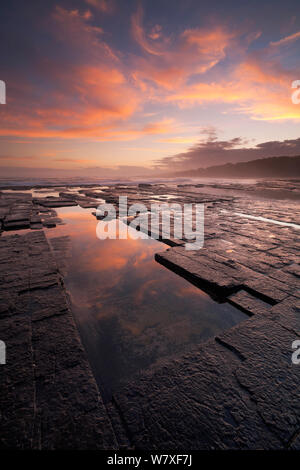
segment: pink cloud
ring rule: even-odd
[[[102,13],[111,14],[115,11],[116,7],[114,0],[86,0],[86,3],[98,10],[102,12]]]
[[[274,41],[269,44],[272,46],[277,46],[286,45],[291,43],[294,42],[300,38],[300,31],[285,37],[277,41]]]
[[[295,75],[281,67],[279,57],[272,57],[272,46],[257,55],[249,54],[247,48],[261,33],[247,33],[245,43],[241,43],[241,32],[230,30],[224,25],[218,24],[205,28],[186,29],[177,35],[167,36],[160,25],[155,24],[146,29],[143,24],[143,12],[141,5],[131,18],[131,29],[133,38],[140,45],[140,54],[125,56],[106,42],[106,35],[101,26],[94,24],[94,17],[90,9],[78,10],[68,10],[58,6],[43,26],[50,32],[55,43],[57,55],[49,57],[40,56],[34,65],[34,81],[27,77],[13,77],[10,84],[12,90],[5,108],[0,108],[1,124],[0,135],[9,137],[77,139],[88,139],[97,141],[120,140],[132,140],[146,135],[171,134],[179,128],[168,118],[146,123],[133,119],[150,102],[159,103],[163,109],[171,103],[181,108],[212,103],[221,103],[229,105],[233,111],[243,113],[254,119],[272,120],[283,119],[300,120],[300,107],[292,104],[290,97],[290,85]],[[229,55],[230,51],[239,51],[238,59],[222,73],[221,64]],[[108,2],[86,0],[89,6],[103,11],[107,8]],[[184,143],[186,136],[164,136],[164,142]],[[274,44],[292,42],[298,38],[297,33],[286,37]],[[217,77],[209,74],[216,66],[220,66]],[[45,84],[44,94],[36,85],[40,83]],[[64,49],[60,57],[60,49]]]
[[[184,31],[177,37],[172,38],[164,35],[160,26],[156,25],[149,32],[145,31],[143,24],[143,11],[140,5],[136,12],[132,17],[131,28],[133,37],[146,55],[146,57],[137,57],[134,64],[133,77],[142,89],[149,88],[147,85],[149,81],[154,83],[158,86],[168,89],[173,89],[184,83],[188,78],[194,74],[203,74],[220,62],[226,55],[226,49],[232,42],[235,36],[234,32],[230,32],[224,27],[220,26],[204,29],[189,29]]]

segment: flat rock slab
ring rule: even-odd
[[[10,214],[6,215],[4,219],[4,227],[7,231],[7,229],[28,228],[30,225],[30,213],[26,212],[25,214],[21,212],[22,213],[18,213]]]
[[[13,222],[4,222],[3,228],[6,230],[18,230],[23,229],[30,228],[30,223],[29,219],[27,220],[21,220]]]
[[[23,193],[0,194],[0,219],[8,224],[31,221],[31,229],[41,225],[54,226],[60,222],[50,208],[77,205],[96,208],[99,203],[91,198],[102,197],[108,202],[117,203],[119,195],[128,194],[129,203],[142,202],[149,208],[151,202],[167,202],[166,197],[180,203],[205,202],[205,241],[203,250],[186,251],[184,247],[185,238],[165,240],[172,248],[156,255],[156,260],[208,292],[218,300],[227,300],[249,314],[250,318],[176,359],[159,363],[115,394],[105,408],[99,394],[71,315],[61,275],[64,271],[69,242],[66,237],[52,239],[49,246],[43,232],[0,238],[0,322],[1,338],[7,342],[8,361],[6,366],[0,368],[2,393],[0,397],[1,420],[0,427],[0,445],[4,448],[54,449],[61,448],[116,448],[120,445],[140,449],[185,451],[197,449],[300,449],[300,366],[291,363],[292,341],[300,338],[299,231],[294,227],[273,224],[272,220],[290,224],[299,224],[300,216],[299,205],[293,202],[256,200],[254,205],[250,198],[219,197],[206,194],[203,185],[180,185],[176,187],[149,184],[129,187],[120,185],[112,186],[98,194],[91,189],[78,190],[81,196],[61,188],[60,197],[32,198]],[[244,191],[245,185],[232,184],[229,189]],[[267,185],[275,191],[274,182]]]
[[[300,410],[299,396],[300,382],[299,366],[293,365],[291,361],[291,344],[295,336],[283,326],[275,312],[279,310],[279,304],[268,314],[255,316],[203,345],[196,351],[162,364],[143,374],[138,382],[129,384],[119,393],[114,396],[114,400],[130,435],[131,443],[139,449],[187,451],[197,449],[260,449],[299,448]],[[285,302],[285,310],[293,304]]]
[[[0,322],[1,340],[5,341],[7,350],[7,364],[0,367],[0,382],[1,386],[0,403],[1,416],[0,427],[0,448],[8,449],[114,449],[118,447],[112,426],[99,392],[77,332],[56,262],[44,233],[40,231],[20,236],[14,235],[0,238],[1,285],[0,290]],[[57,246],[66,245],[63,239]]]
[[[269,312],[271,309],[271,305],[264,302],[248,293],[247,291],[241,290],[236,293],[230,296],[228,299],[229,302],[245,312],[250,315],[259,314],[263,314]]]
[[[57,208],[61,207],[76,206],[77,202],[70,199],[66,199],[57,197],[52,197],[46,198],[48,197],[44,198],[34,198],[34,202],[45,207],[49,207],[49,208],[53,207],[57,207]]]
[[[266,252],[257,247],[251,238],[242,241],[240,236],[232,236],[231,242],[219,238],[207,240],[203,249],[192,251],[187,250],[183,247],[176,247],[155,255],[156,260],[170,269],[185,277],[197,285],[224,298],[241,289],[248,291],[253,296],[271,304],[276,304],[291,295],[299,297],[300,285],[297,268],[291,259],[286,261],[283,255],[281,263],[278,256],[269,255],[268,250],[272,249],[272,245],[265,246]]]
[[[252,317],[201,346],[189,354],[158,365],[143,373],[138,381],[129,383],[123,390],[113,396],[112,405],[119,411],[132,445],[139,449],[184,451],[198,449],[277,449],[300,448],[300,407],[298,398],[300,386],[299,366],[292,363],[292,342],[300,337],[299,232],[295,228],[273,224],[272,220],[297,223],[300,208],[285,201],[273,201],[227,200],[216,199],[206,206],[205,221],[205,240],[203,249],[188,251],[181,245],[155,255],[157,261],[182,276],[220,300],[227,300],[246,312]],[[177,202],[185,202],[193,193],[182,190],[183,197]],[[200,194],[192,202],[206,201],[204,195]],[[254,220],[263,216],[266,220]],[[116,195],[111,192],[112,202]],[[241,217],[241,213],[252,217]]]

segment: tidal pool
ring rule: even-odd
[[[135,239],[99,240],[96,235],[97,220],[91,215],[92,210],[74,207],[56,209],[59,217],[66,223],[46,232],[49,238],[65,235],[71,235],[71,245],[65,281],[71,299],[73,311],[86,352],[102,395],[105,401],[126,382],[135,378],[141,372],[162,359],[187,351],[211,337],[247,318],[245,314],[226,303],[220,304],[215,302],[205,293],[174,273],[154,261],[154,253],[168,249],[166,245],[155,240]],[[121,222],[120,229],[124,230],[125,225]]]

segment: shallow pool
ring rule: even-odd
[[[117,390],[126,382],[161,359],[187,351],[198,344],[245,319],[246,315],[227,303],[218,304],[202,291],[156,262],[153,257],[155,253],[167,249],[167,246],[155,240],[136,239],[116,240],[99,240],[96,235],[97,220],[91,215],[92,209],[88,210],[77,207],[57,208],[58,215],[66,223],[46,232],[49,238],[64,235],[71,235],[71,250],[65,282],[71,298],[73,310],[86,351],[104,400],[109,400],[113,392]]]

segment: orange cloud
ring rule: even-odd
[[[231,43],[236,34],[229,32],[223,27],[219,26],[208,29],[192,29],[186,30],[176,38],[171,38],[164,36],[160,26],[158,24],[147,33],[144,29],[143,24],[143,11],[140,5],[136,12],[132,17],[132,21],[131,28],[133,37],[140,46],[142,50],[148,54],[146,58],[142,57],[135,58],[135,69],[131,74],[141,89],[150,89],[147,85],[150,81],[161,87],[168,89],[176,89],[186,81],[192,74],[203,74],[220,62],[226,55],[226,49]]]
[[[86,0],[86,3],[103,13],[110,14],[114,12],[115,10],[115,4],[114,0]]]
[[[173,131],[173,126],[174,120],[172,119],[166,119],[164,120],[150,123],[144,126],[142,131],[146,134],[162,134]]]
[[[158,141],[163,143],[182,144],[191,144],[195,142],[195,137],[189,137],[175,136],[177,137],[163,138],[158,140]]]
[[[291,84],[293,75],[282,70],[277,66],[271,62],[255,60],[249,60],[236,66],[226,80],[223,79],[218,82],[213,82],[207,83],[201,82],[188,86],[184,86],[172,93],[168,94],[165,98],[167,102],[174,102],[182,107],[213,102],[211,103],[223,103],[233,105],[235,112],[240,112],[249,115],[252,119],[259,120],[286,120],[284,119],[296,120],[300,120],[300,107],[295,106],[291,100]]]
[[[162,33],[161,32],[162,29],[160,25],[155,25],[148,34],[148,37],[151,39],[156,40],[160,38]]]
[[[54,161],[57,162],[67,163],[84,164],[94,164],[96,163],[95,160],[88,159],[84,158],[84,159],[60,158],[55,158]]]
[[[260,36],[261,32],[256,32],[246,35],[245,39],[241,40],[242,31],[238,32],[230,31],[222,25],[216,25],[208,29],[191,29],[183,31],[177,38],[169,38],[164,36],[160,27],[158,36],[147,33],[142,25],[143,13],[141,6],[132,18],[132,31],[135,39],[147,56],[135,58],[135,68],[132,75],[136,83],[153,101],[177,104],[180,108],[207,103],[222,103],[234,106],[234,112],[240,112],[249,115],[252,119],[263,120],[299,120],[300,108],[292,104],[290,96],[290,84],[296,75],[281,68],[278,56],[274,62],[269,48],[262,50],[259,57],[252,56],[247,52],[248,46]],[[238,56],[243,59],[240,63],[236,61],[223,75],[219,73],[220,81],[203,79],[202,75],[211,70],[228,56],[228,49],[238,51]],[[300,33],[296,33],[271,44],[276,45],[287,44],[298,39]]]
[[[150,102],[163,107],[172,104],[180,108],[211,103],[221,103],[230,105],[234,112],[244,113],[253,119],[264,120],[300,120],[300,106],[292,105],[290,84],[298,76],[280,67],[279,56],[272,57],[273,46],[261,52],[259,56],[249,55],[247,48],[250,42],[258,38],[258,33],[248,34],[243,47],[240,40],[242,32],[235,32],[220,24],[205,28],[186,29],[181,33],[168,38],[160,25],[155,24],[146,29],[143,24],[143,11],[140,5],[131,20],[131,30],[133,37],[140,47],[140,56],[123,55],[104,40],[105,34],[102,28],[94,23],[93,13],[89,10],[68,10],[57,6],[45,26],[50,32],[55,43],[55,56],[39,56],[31,79],[26,75],[21,79],[15,77],[9,82],[14,95],[9,94],[6,106],[0,109],[1,124],[0,135],[10,137],[76,139],[87,139],[97,141],[128,141],[144,136],[172,133],[179,130],[172,119],[162,119],[145,123],[135,119],[137,112],[148,111],[143,107]],[[169,136],[157,141],[169,143],[190,143],[190,137],[186,138],[181,128],[176,136]],[[112,4],[106,1],[86,0],[86,4],[108,14]],[[228,58],[228,50],[242,52],[229,67],[222,69],[223,61]],[[275,45],[288,44],[299,38],[299,32],[270,44]],[[220,79],[216,82],[216,65]],[[144,113],[143,118],[150,117],[151,113]]]
[[[114,138],[120,128],[119,138],[122,139],[122,123],[138,110],[141,98],[138,93],[125,77],[120,64],[117,52],[113,51],[102,39],[102,29],[89,23],[91,16],[89,11],[81,13],[77,10],[67,10],[57,6],[51,19],[50,24],[56,41],[66,49],[67,56],[65,65],[58,60],[51,58],[43,59],[42,64],[40,82],[46,82],[50,90],[44,90],[44,94],[25,81],[13,83],[13,87],[19,91],[20,99],[9,99],[8,104],[1,112],[2,123],[0,134],[10,136],[23,136],[35,138],[57,137],[64,138],[95,138],[100,139]]]
[[[57,6],[53,15],[51,27],[55,26],[55,37],[67,50],[71,57],[76,49],[76,58],[79,63],[74,63],[73,59],[64,66],[58,61],[49,58],[43,62],[43,77],[50,85],[50,89],[42,96],[38,89],[36,96],[34,87],[29,83],[15,83],[16,89],[20,88],[21,100],[11,100],[5,108],[0,109],[2,120],[0,136],[21,136],[32,138],[90,139],[97,141],[122,140],[132,140],[144,135],[164,134],[172,130],[173,121],[168,119],[147,123],[129,123],[129,119],[142,107],[144,98],[141,93],[128,78],[125,67],[120,62],[118,52],[114,51],[103,41],[101,28],[90,25],[90,13],[64,9]]]
[[[80,44],[82,40],[85,41],[91,33],[92,34],[103,33],[103,28],[92,26],[87,22],[92,18],[92,14],[88,9],[82,13],[77,9],[72,10],[68,10],[57,5],[53,14],[53,18],[56,23],[56,35],[58,39],[64,39],[68,36],[73,36],[73,40],[77,39],[76,43]],[[77,28],[79,28],[81,33],[82,37],[77,36]]]
[[[131,22],[131,29],[133,37],[136,41],[141,47],[143,49],[150,54],[155,55],[162,55],[164,50],[160,50],[158,46],[157,48],[152,42],[148,40],[144,31],[143,24],[142,25],[143,17],[143,9],[140,3],[136,12],[132,15]],[[151,39],[151,34],[149,36]]]
[[[293,34],[285,37],[277,41],[273,42],[270,43],[271,46],[277,46],[286,45],[299,39],[300,37],[300,31],[298,32]]]
[[[15,160],[22,161],[32,160],[36,160],[39,158],[36,156],[16,156],[0,155],[0,160],[12,160],[12,158],[15,162]]]

